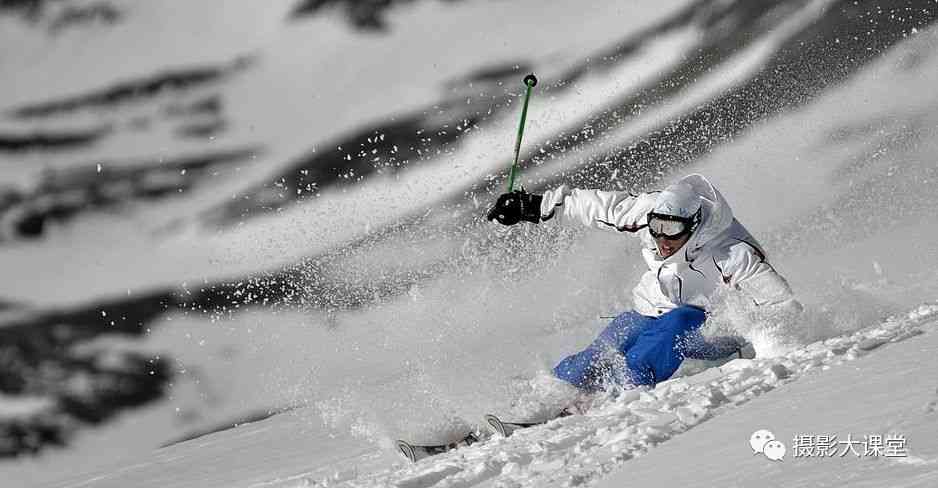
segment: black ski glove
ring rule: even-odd
[[[500,195],[495,204],[486,215],[488,220],[495,220],[504,225],[513,225],[523,220],[534,223],[540,222],[540,211],[542,196],[540,195],[528,193],[522,189]]]

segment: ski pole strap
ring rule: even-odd
[[[514,188],[514,181],[519,170],[518,168],[521,144],[526,120],[526,116],[531,92],[533,87],[537,84],[537,80],[534,74],[530,74],[525,77],[523,81],[525,85],[525,93],[521,117],[515,146],[513,163],[510,169],[508,184],[508,193],[512,192]]]

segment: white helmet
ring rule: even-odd
[[[701,218],[701,198],[689,184],[679,182],[669,186],[658,195],[652,211],[648,214],[647,219],[649,230],[653,237],[661,237],[676,238],[693,232],[699,225]]]
[[[685,183],[673,183],[658,194],[652,213],[684,218],[692,218],[700,209],[701,205],[701,201],[700,197],[691,186]]]

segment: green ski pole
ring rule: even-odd
[[[512,192],[514,188],[514,183],[516,176],[519,171],[518,167],[521,143],[525,125],[528,106],[530,96],[533,87],[537,84],[537,80],[533,73],[526,76],[523,81],[526,87],[520,123],[515,146],[514,159],[513,163],[510,169],[508,181],[508,193]]]

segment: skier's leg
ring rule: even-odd
[[[655,319],[643,316],[630,310],[620,315],[610,323],[591,345],[582,351],[567,357],[554,368],[554,375],[582,389],[589,391],[601,389],[604,382],[611,379],[616,370],[620,368],[616,363],[623,363],[622,353],[633,345],[642,329]]]
[[[682,351],[685,358],[705,360],[716,360],[721,359],[738,354],[742,344],[738,338],[729,336],[722,336],[706,339],[699,332],[695,331],[688,334],[682,342]]]
[[[682,306],[659,317],[652,327],[645,328],[638,337],[635,343],[625,354],[631,383],[638,385],[652,385],[667,380],[677,370],[684,358],[680,344],[684,335],[699,328],[707,318],[705,312],[697,307]]]
[[[603,353],[600,349],[595,348],[591,345],[582,351],[572,355],[568,356],[555,366],[553,372],[555,376],[581,389],[589,391],[597,389],[599,380],[595,366],[599,364]]]
[[[640,332],[655,319],[653,318],[644,316],[634,311],[627,311],[617,316],[603,331],[597,338],[594,344],[617,350],[623,353],[633,346]]]

